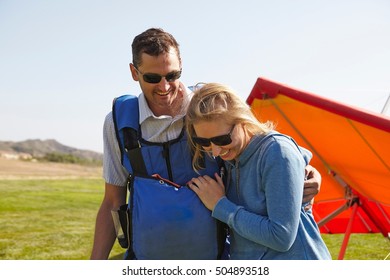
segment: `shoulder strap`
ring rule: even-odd
[[[143,175],[147,175],[146,167],[142,156],[139,138],[139,131],[140,127],[139,122],[139,112],[138,99],[136,96],[128,95],[124,95],[114,99],[112,111],[116,135],[120,147],[122,164],[126,153],[128,157],[131,165],[132,171],[134,174]]]

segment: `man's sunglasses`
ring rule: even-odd
[[[192,137],[192,141],[196,144],[200,145],[204,147],[209,147],[211,144],[212,143],[218,146],[224,146],[228,145],[232,143],[231,135],[235,126],[233,126],[229,133],[224,135],[217,136],[210,138]]]
[[[138,68],[134,66],[134,67],[143,77],[143,79],[145,82],[155,84],[160,82],[163,77],[165,77],[166,81],[169,82],[173,82],[181,77],[182,69],[178,70],[180,71],[175,71],[171,72],[166,75],[165,76],[153,73],[142,73]]]

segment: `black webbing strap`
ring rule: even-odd
[[[145,163],[142,154],[141,150],[141,146],[138,139],[138,133],[135,129],[131,128],[124,128],[123,131],[124,142],[125,150],[128,156],[133,172],[133,174],[140,176],[147,176],[147,171]]]
[[[137,175],[138,176],[146,177],[148,176],[146,168],[142,154],[141,149],[142,148],[134,148],[136,149],[128,150],[127,153],[133,170],[133,174]]]

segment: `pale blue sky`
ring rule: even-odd
[[[139,94],[139,85],[132,80],[128,70],[128,64],[131,60],[131,44],[133,37],[150,27],[161,27],[175,36],[181,46],[183,65],[182,79],[187,85],[199,82],[219,82],[228,84],[237,90],[243,98],[247,98],[256,80],[260,76],[335,100],[380,113],[390,92],[390,0],[273,0],[252,0],[230,1],[226,0],[164,1],[40,0],[0,0],[0,140],[55,139],[66,145],[102,152],[102,124],[105,116],[111,109],[112,98],[127,93]]]

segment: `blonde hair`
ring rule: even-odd
[[[190,102],[186,116],[186,130],[189,137],[188,141],[194,152],[192,163],[194,170],[198,170],[202,168],[199,163],[200,159],[204,157],[200,146],[192,141],[192,137],[196,135],[193,125],[201,121],[213,121],[219,119],[224,119],[228,125],[242,124],[245,130],[251,135],[260,134],[265,134],[272,130],[274,127],[271,122],[261,123],[254,115],[249,105],[244,102],[235,92],[235,91],[226,85],[215,83],[208,83],[201,86],[197,85],[192,98]]]

